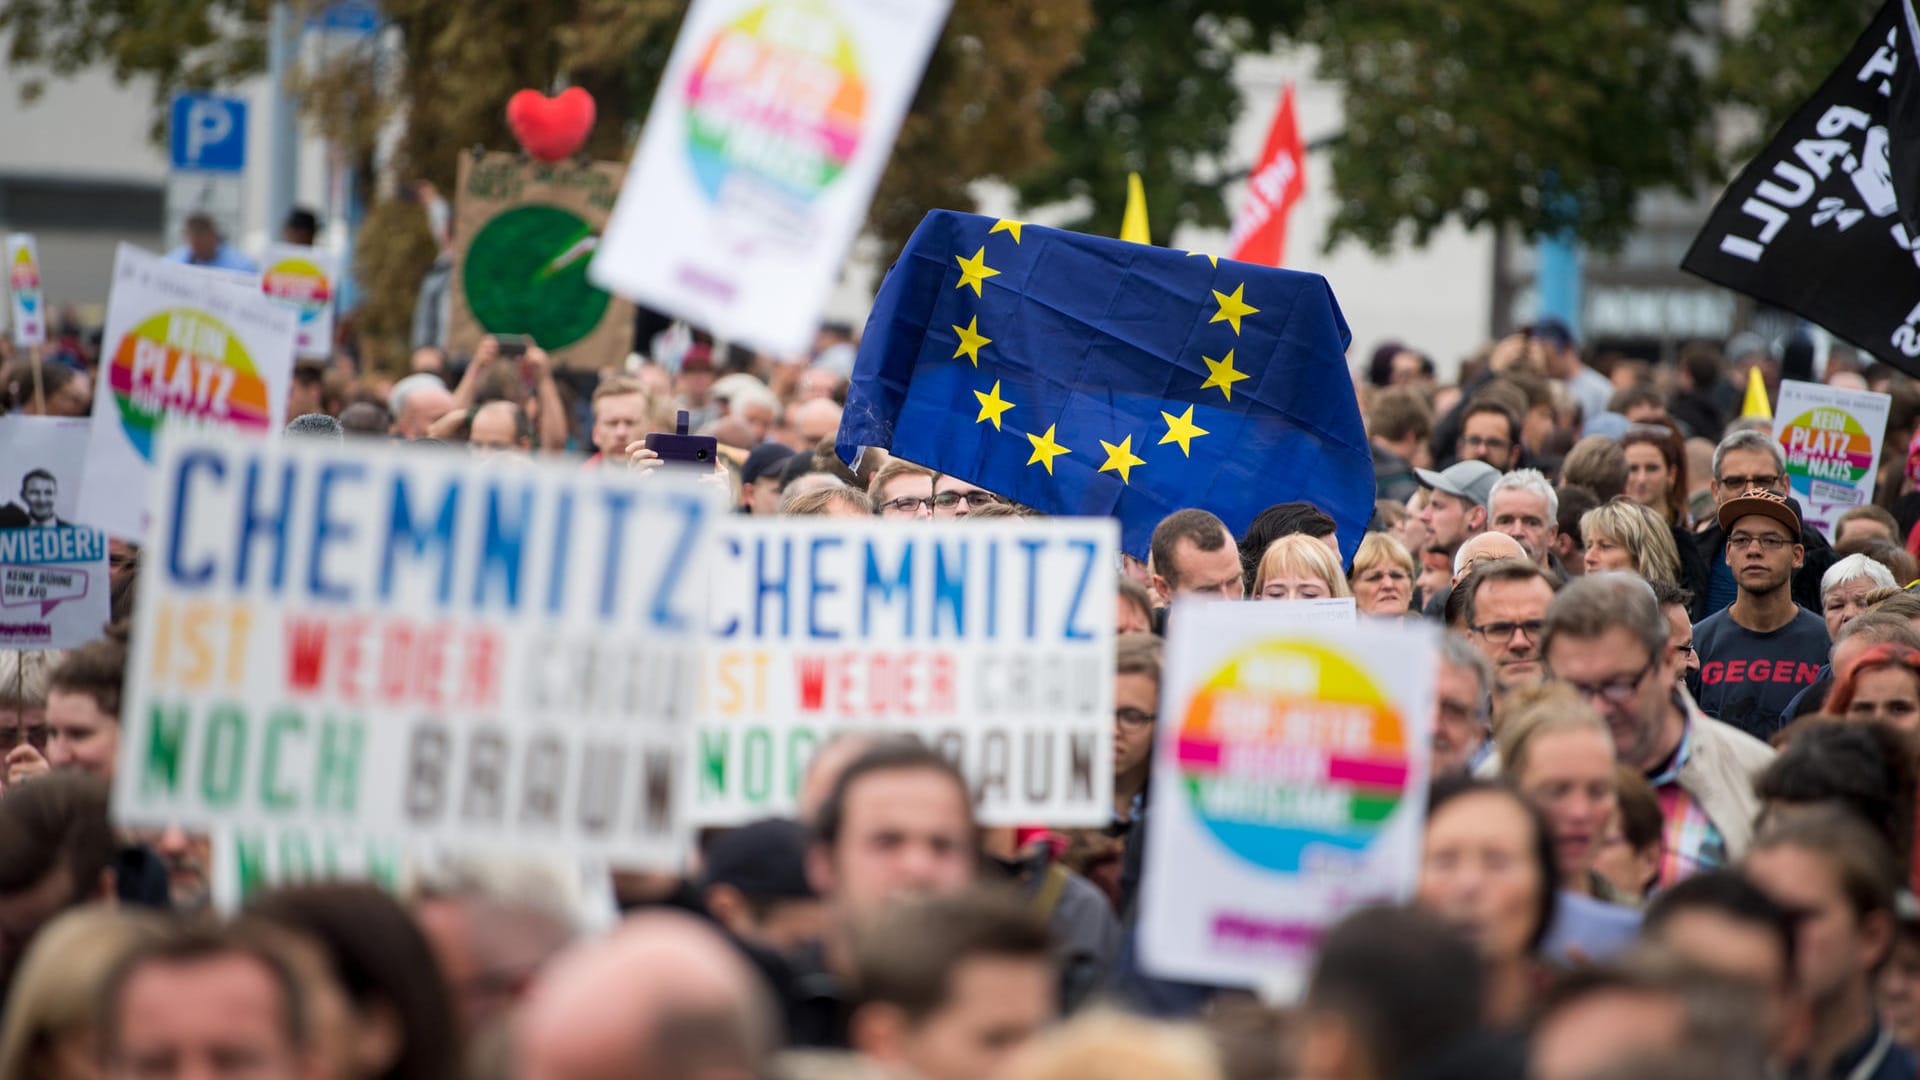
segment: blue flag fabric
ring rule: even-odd
[[[1124,550],[1145,559],[1153,529],[1168,513],[1191,506],[1211,510],[1240,536],[1258,512],[1279,501],[1308,500],[1335,518],[1344,559],[1350,561],[1374,509],[1372,458],[1343,354],[1352,336],[1323,277],[951,211],[934,211],[920,224],[881,286],[859,348],[836,448],[851,463],[862,446],[874,446],[1054,515],[1117,516]]]

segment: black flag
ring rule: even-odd
[[[1914,67],[1905,24],[1906,0],[1890,0],[1841,63],[1727,190],[1681,264],[1685,270],[1800,315],[1912,374],[1920,374],[1920,236],[1911,231],[1900,210],[1920,209],[1913,188],[1896,192],[1894,162],[1920,161],[1920,131],[1891,108],[1897,70]]]

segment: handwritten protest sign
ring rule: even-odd
[[[244,288],[213,274],[165,260],[123,243],[117,250],[92,412],[92,431],[79,518],[124,539],[144,540],[149,515],[150,469],[159,430],[174,426],[263,434],[281,428],[291,373],[295,313],[261,295],[257,281]]]
[[[46,318],[45,301],[35,239],[31,234],[16,233],[7,235],[4,249],[11,306],[11,325],[14,344],[24,348],[44,344],[46,340]]]
[[[827,518],[731,518],[723,532],[715,567],[708,710],[695,753],[696,816],[701,824],[733,823],[792,811],[806,764],[814,749],[841,731],[914,732],[955,761],[969,780],[982,822],[1104,825],[1111,817],[1116,524],[1104,518],[931,523]]]
[[[75,524],[81,466],[88,441],[88,420],[18,415],[0,416],[0,498],[12,499],[0,505],[0,649],[69,649],[99,636],[109,619],[110,605],[106,535],[99,530]]]
[[[317,248],[287,244],[276,244],[269,247],[262,265],[261,287],[264,294],[294,311],[298,317],[294,341],[295,356],[302,358],[326,360],[332,356],[334,314],[339,284],[338,260],[333,254]]]
[[[1786,458],[1786,472],[1794,497],[1799,501],[1806,523],[1830,538],[1835,520],[1848,509],[1871,502],[1891,398],[1886,394],[1838,388],[1783,379],[1775,415],[1774,436]]]
[[[1155,796],[1149,821],[1141,902],[1141,955],[1148,971],[1166,978],[1258,987],[1289,996],[1303,983],[1323,929],[1356,904],[1399,900],[1415,883],[1430,759],[1431,705],[1438,643],[1432,626],[1379,622],[1363,626],[1271,627],[1260,605],[1182,602],[1173,611],[1152,778]]]
[[[612,291],[733,339],[777,353],[805,353],[846,251],[859,227],[949,6],[949,0],[697,0],[688,11],[651,108],[632,167],[590,272],[592,280]]]
[[[491,850],[567,851],[632,866],[671,866],[683,837],[681,759],[696,712],[706,620],[705,558],[720,510],[717,490],[697,481],[547,465],[493,463],[449,452],[168,432],[156,468],[156,524],[145,556],[114,804],[125,823],[276,829]]]

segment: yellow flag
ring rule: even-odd
[[[1130,172],[1128,179],[1128,196],[1119,238],[1125,241],[1147,244],[1151,244],[1147,209],[1142,180],[1137,172]]]
[[[1749,369],[1749,378],[1740,419],[1772,419],[1772,412],[1765,384],[1758,366]]]

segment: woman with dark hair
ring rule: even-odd
[[[1920,650],[1888,642],[1873,646],[1859,656],[1844,671],[1839,672],[1823,707],[1824,712],[1849,721],[1878,720],[1907,735],[1920,734]]]
[[[1680,561],[1675,583],[1691,591],[1697,599],[1693,619],[1704,618],[1708,568],[1689,528],[1687,501],[1690,487],[1684,437],[1673,422],[1665,420],[1630,425],[1618,440],[1627,464],[1626,496],[1654,511],[1668,527]]]
[[[1557,864],[1552,833],[1538,810],[1519,792],[1501,783],[1451,776],[1435,782],[1430,799],[1416,902],[1465,932],[1478,945],[1487,974],[1488,1027],[1499,1030],[1518,1030],[1537,987],[1539,949],[1552,928],[1556,899]]]
[[[1882,722],[1843,723],[1838,717],[1809,716],[1796,725],[1787,744],[1755,781],[1756,792],[1764,803],[1759,822],[1763,825],[1808,805],[1840,803],[1882,835],[1903,868],[1911,861],[1914,833],[1917,779],[1916,742],[1912,737]]]
[[[349,1080],[451,1080],[459,1074],[460,1053],[450,995],[428,941],[404,908],[387,894],[369,885],[326,884],[284,888],[257,896],[246,906],[245,915],[305,937],[324,952],[331,974],[350,1000],[352,1038],[344,1056]]]

